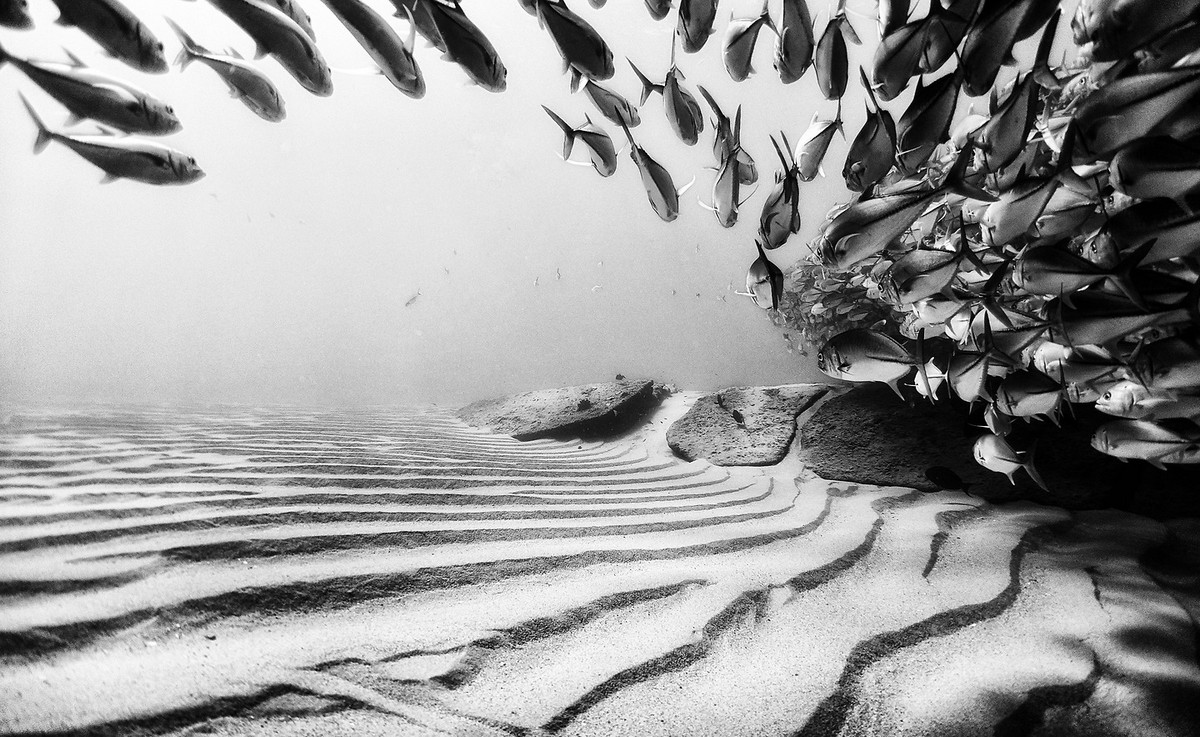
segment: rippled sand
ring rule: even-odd
[[[675,460],[665,443],[665,429],[698,395],[673,396],[640,432],[612,442],[518,441],[472,429],[436,407],[392,413],[102,411],[84,414],[22,413],[0,429],[0,729],[3,733],[473,735],[509,734],[652,735],[1193,735],[1199,733],[1200,522],[1158,522],[1119,512],[1072,513],[1029,503],[995,507],[961,493],[921,494],[908,489],[822,481],[791,460],[772,468],[727,469]]]

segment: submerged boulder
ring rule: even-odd
[[[618,435],[636,426],[670,392],[651,380],[623,380],[534,391],[506,397],[475,402],[460,409],[457,414],[464,422],[523,440],[576,437],[594,438]]]
[[[898,400],[889,387],[881,384],[862,385],[829,399],[802,424],[800,457],[809,468],[822,478],[880,485],[898,485],[931,492],[939,489],[925,476],[925,470],[938,465],[949,469],[969,485],[968,492],[996,502],[1023,499],[1074,509],[1113,507],[1161,518],[1200,514],[1200,476],[1198,467],[1175,467],[1165,473],[1141,461],[1124,463],[1095,451],[1088,442],[1096,426],[1109,418],[1088,407],[1075,406],[1077,416],[1058,427],[1048,422],[1015,422],[1011,442],[1017,449],[1034,447],[1034,464],[1050,489],[1049,493],[1038,487],[1022,469],[1015,474],[1015,487],[1002,475],[983,468],[974,461],[973,441],[986,431],[962,402],[940,401],[936,406],[920,399],[911,408]]]
[[[670,427],[667,433],[667,442],[677,455],[689,461],[703,459],[720,466],[751,466],[774,465],[785,457],[795,435],[796,417],[826,393],[828,386],[811,384],[763,388],[731,388],[699,398],[686,413]]]

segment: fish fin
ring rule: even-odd
[[[818,164],[818,172],[820,176],[824,178],[826,175],[824,168],[823,169],[823,164]]]
[[[1035,461],[1036,444],[1028,451],[1028,457],[1023,466],[1029,475],[1040,488],[1047,492],[1051,492],[1049,488],[1034,465]]]
[[[570,90],[572,94],[576,93],[580,89],[582,78],[583,80],[582,74],[578,69],[571,67],[570,72]]]
[[[37,127],[37,135],[33,149],[35,154],[40,153],[49,143],[53,139],[53,135],[46,127],[43,121],[29,102],[25,97],[23,93],[17,92],[28,113]]]
[[[104,176],[99,183],[103,185],[104,184],[109,184],[116,181],[120,178],[119,176],[111,173],[106,172]]]
[[[986,202],[996,202],[999,198],[976,186],[964,181],[967,168],[973,159],[974,149],[973,143],[968,142],[960,152],[941,186],[965,197]]]
[[[627,61],[635,73],[642,86],[642,92],[639,104],[644,105],[652,92],[657,91],[661,94],[663,90],[662,85],[657,85],[649,80],[633,63],[632,61],[627,58]]]
[[[697,200],[698,204],[705,209],[715,213],[718,212],[718,208],[712,205],[705,203],[698,195]]]
[[[70,50],[64,47],[63,46],[63,51],[68,58],[72,66],[82,68],[86,67],[86,64],[76,55]],[[3,56],[3,51],[0,49],[0,56]]]
[[[403,16],[398,12],[395,14],[399,17],[404,17],[409,22],[409,33],[407,38],[404,43],[404,47],[410,55],[414,52],[416,35],[416,24],[411,11],[407,6],[402,3],[398,3],[400,10],[403,11]]]
[[[84,117],[72,111],[68,115],[68,116],[65,122],[66,126],[72,126],[76,125],[85,119]]]
[[[260,43],[256,42],[256,46],[253,58],[256,60],[261,59],[269,55],[270,52]]]
[[[567,160],[570,156],[575,139],[575,130],[560,117],[543,104],[542,108],[560,128],[564,135],[562,159]]]
[[[918,379],[920,380],[924,390],[923,395],[936,405],[936,398],[934,395],[925,364],[925,357],[924,329],[917,330],[917,352],[916,356],[917,372]]]
[[[900,379],[894,379],[890,381],[885,382],[894,392],[900,399],[907,404],[909,400],[904,396],[899,387],[899,383]]]
[[[1140,246],[1132,253],[1115,267],[1109,278],[1113,285],[1117,287],[1124,295],[1140,309],[1146,312],[1150,311],[1147,304],[1132,282],[1132,273],[1149,252],[1156,242],[1157,238],[1152,238]]]
[[[1160,470],[1164,471],[1168,470],[1161,458],[1153,457],[1155,458],[1151,458],[1145,459],[1147,463]]]
[[[677,190],[677,196],[680,196],[693,186],[696,180],[696,176],[694,175],[689,183],[681,188]]]

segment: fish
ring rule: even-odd
[[[1183,451],[1193,453],[1200,448],[1200,427],[1188,420],[1177,419],[1158,422],[1133,419],[1124,419],[1104,423],[1094,433],[1090,442],[1091,446],[1102,453],[1122,459],[1141,459],[1162,470],[1166,470],[1164,458]]]
[[[861,41],[847,17],[845,10],[845,0],[839,0],[837,13],[830,19],[816,46],[814,58],[818,86],[826,99],[833,100],[840,99],[847,88],[849,69],[847,43],[861,46]]]
[[[833,120],[818,120],[815,114],[808,128],[797,143],[794,156],[799,169],[799,177],[801,181],[811,181],[819,174],[824,175],[822,162],[835,133],[840,131],[845,139],[844,127],[840,114]]]
[[[1046,416],[1058,425],[1058,414],[1061,405],[1063,389],[1062,384],[1037,371],[1022,370],[1008,374],[996,390],[994,406],[1000,411],[1010,416],[1028,418]]]
[[[740,105],[736,114],[736,129],[709,92],[699,84],[698,89],[714,112],[713,128],[715,134],[713,148],[714,157],[719,165],[731,152],[737,157],[739,180],[741,184],[754,184],[758,179],[758,171],[754,160],[740,145],[740,130],[741,110]]]
[[[1171,29],[1185,24],[1200,6],[1195,0],[1173,0],[1166,2],[1155,0],[1081,0],[1076,9],[1071,25],[1075,43],[1079,45],[1090,44],[1091,57],[1097,61],[1117,61]]]
[[[27,0],[0,0],[0,25],[19,30],[32,29],[34,24],[28,13],[28,5]]]
[[[977,463],[987,469],[1005,475],[1012,485],[1016,485],[1014,476],[1017,471],[1023,468],[1039,487],[1048,492],[1049,488],[1034,466],[1033,453],[1024,454],[1017,452],[1003,437],[990,433],[979,436],[973,445],[973,456]],[[1027,458],[1021,457],[1027,454]]]
[[[1086,233],[1095,232],[1108,219],[1097,210],[1098,196],[1079,192],[1069,187],[1058,187],[1034,223],[1033,232],[1038,239],[1065,237],[1079,232]]]
[[[215,54],[196,43],[186,31],[168,17],[167,22],[179,38],[182,48],[175,61],[182,71],[193,61],[200,61],[217,73],[229,88],[231,94],[257,115],[267,121],[276,122],[283,120],[286,116],[285,104],[276,87],[267,75],[238,56]]]
[[[947,374],[936,364],[935,360],[931,358],[922,365],[912,384],[915,390],[919,395],[932,401],[936,401],[936,396],[942,385],[946,382]]]
[[[325,4],[369,55],[391,84],[409,97],[419,99],[425,95],[426,89],[424,79],[413,55],[416,26],[409,14],[410,27],[408,41],[403,41],[384,19],[361,0],[322,0]]]
[[[641,119],[637,108],[630,103],[626,98],[616,92],[590,80],[581,86],[583,90],[602,115],[615,124],[632,128],[640,125]]]
[[[759,236],[766,249],[774,249],[783,245],[792,234],[799,232],[801,225],[801,215],[799,209],[799,191],[800,167],[785,144],[782,148],[772,135],[771,139],[783,167],[776,175],[774,187],[765,200],[760,218]]]
[[[943,466],[933,466],[925,469],[924,474],[927,479],[941,490],[960,490],[966,493],[971,485],[965,482],[952,470]]]
[[[732,80],[739,82],[743,81],[756,71],[752,68],[752,58],[759,34],[764,26],[774,30],[774,24],[768,12],[767,0],[764,0],[762,11],[759,16],[752,18],[731,19],[727,29],[722,52],[725,67]]]
[[[1164,419],[1181,418],[1200,419],[1200,396],[1180,396],[1164,391],[1153,391],[1133,381],[1125,380],[1113,386],[1109,387],[1101,397],[1094,402],[1099,411],[1122,418],[1155,421]]]
[[[58,141],[105,172],[103,184],[122,178],[158,185],[191,183],[203,177],[204,173],[193,158],[175,149],[156,143],[131,137],[117,137],[106,135],[69,135],[49,130],[23,94],[17,93],[37,128],[34,152],[39,154],[52,141]]]
[[[416,26],[416,30],[428,43],[442,52],[446,53],[446,45],[442,38],[429,5],[438,0],[390,0],[396,8],[395,17],[408,20]],[[536,15],[536,0],[520,0],[522,5],[530,15]]]
[[[782,270],[767,258],[761,241],[755,240],[758,256],[748,270],[746,280],[746,289],[757,306],[763,309],[778,309],[783,290],[784,276]],[[762,294],[765,288],[767,295]]]
[[[986,239],[993,247],[1004,246],[1029,232],[1048,205],[1056,190],[1070,171],[1071,153],[1073,149],[1075,127],[1070,127],[1067,132],[1057,165],[1051,173],[1043,177],[1026,177],[1021,171],[1012,187],[1000,193],[999,197],[986,208],[980,222]]]
[[[677,191],[668,171],[637,145],[629,128],[622,124],[622,128],[630,144],[630,155],[638,169],[652,207],[662,220],[670,222],[678,218],[679,208],[679,196],[690,187],[692,183]]]
[[[581,140],[588,149],[591,164],[600,175],[606,177],[615,173],[617,158],[615,147],[610,137],[593,124],[589,117],[585,116],[586,125],[576,128],[572,127],[547,107],[543,105],[543,109],[559,127],[564,135],[562,158],[569,161],[575,139]]]
[[[715,213],[718,221],[725,228],[733,227],[737,221],[739,208],[743,203],[740,194],[739,162],[736,149],[728,153],[717,168],[717,174],[713,184],[713,204],[706,207]]]
[[[878,0],[878,19],[879,31],[881,38],[885,38],[894,32],[906,22],[909,12],[910,0]]]
[[[663,96],[666,116],[671,128],[684,143],[690,146],[696,144],[704,128],[703,117],[698,103],[692,95],[680,85],[682,74],[675,63],[675,51],[672,45],[671,65],[661,85],[652,83],[630,60],[630,64],[643,87],[641,102],[644,104],[651,92],[657,91]]]
[[[458,0],[424,0],[446,47],[444,58],[458,64],[473,82],[489,92],[500,93],[506,89],[506,69],[494,47],[480,29],[467,17]]]
[[[1110,181],[1117,191],[1131,197],[1142,199],[1161,197],[1175,198],[1200,185],[1200,149],[1165,136],[1154,136],[1139,139],[1124,147],[1114,155],[1109,165]]]
[[[994,369],[1009,369],[1017,364],[1007,353],[996,346],[990,320],[990,310],[982,309],[983,336],[976,351],[958,350],[951,357],[947,372],[947,377],[954,393],[962,400],[970,403],[980,399],[991,399],[986,387],[986,380]],[[969,312],[965,309],[956,314],[966,317],[968,324],[967,333],[974,320]]]
[[[702,49],[712,32],[716,17],[717,0],[679,0],[677,30],[677,36],[682,39],[682,48],[687,53],[695,53]]]
[[[96,41],[108,54],[139,70],[149,73],[163,73],[169,70],[163,51],[163,45],[144,23],[118,0],[53,0],[60,13],[57,23],[66,26],[74,26]]]
[[[973,257],[962,220],[960,215],[960,236],[955,250],[917,248],[898,259],[887,270],[880,281],[882,294],[894,305],[900,307],[931,297],[946,290],[957,273],[964,258]]]
[[[671,0],[645,0],[646,7],[652,19],[656,21],[664,19],[671,9]]]
[[[983,154],[986,169],[990,171],[1001,169],[1014,161],[1025,146],[1036,119],[1036,109],[1038,102],[1034,75],[1027,72],[1021,77],[1005,101],[984,124],[975,130],[969,137]]]
[[[1195,344],[1179,338],[1169,338],[1151,343],[1130,359],[1132,365],[1131,376],[1153,391],[1188,390],[1200,385],[1200,349]]]
[[[1200,64],[1154,72],[1130,75],[1110,82],[1083,99],[1076,108],[1074,115],[1082,148],[1094,157],[1105,158],[1122,147],[1148,135],[1178,110],[1192,102],[1200,92]]]
[[[775,54],[773,65],[783,83],[790,84],[800,79],[812,64],[815,50],[815,40],[813,34],[813,21],[806,0],[782,0],[781,21],[778,25]]]
[[[994,402],[988,404],[984,410],[984,418],[985,426],[994,434],[1001,437],[1005,437],[1011,433],[1012,427],[1012,417],[998,411]]]
[[[929,42],[938,18],[935,11],[925,18],[902,25],[882,38],[874,50],[872,66],[873,91],[884,101],[893,100],[906,88],[910,80],[924,67],[934,67],[927,57],[929,49]]]
[[[1046,303],[1045,310],[1052,318],[1054,339],[1058,342],[1068,342],[1073,345],[1082,344],[1106,345],[1150,327],[1191,321],[1195,308],[1194,300],[1187,298],[1179,306],[1144,310],[1122,295],[1090,289],[1075,293],[1069,303],[1061,298],[1056,298]]]
[[[1104,348],[1097,346],[1080,345],[1070,348],[1061,360],[1051,363],[1043,373],[1059,381],[1066,387],[1075,386],[1078,391],[1103,386],[1107,387],[1119,382],[1128,370],[1125,361]]]
[[[872,87],[866,78],[865,72],[860,67],[860,80],[867,90],[875,108],[874,112],[867,110],[867,118],[850,147],[843,170],[843,175],[847,188],[852,191],[861,192],[880,180],[892,167],[895,158],[897,136],[895,124],[889,112],[881,107]]]
[[[1096,248],[1104,248],[1104,240],[1111,240],[1113,246],[1122,251],[1153,241],[1153,245],[1142,260],[1143,264],[1157,263],[1170,259],[1189,256],[1200,248],[1200,212],[1191,212],[1172,200],[1157,198],[1136,203],[1109,218]]]
[[[885,382],[903,401],[898,382],[907,376],[916,364],[916,359],[891,337],[869,328],[855,328],[835,335],[823,344],[817,355],[817,368],[829,377],[854,382]]]
[[[328,96],[332,94],[333,88],[330,69],[313,41],[296,22],[275,7],[260,0],[208,0],[216,7],[246,32],[257,44],[256,58],[270,53],[307,91],[319,96]]]
[[[311,18],[300,6],[298,0],[266,0],[269,4],[273,5],[291,19],[315,42],[316,38],[315,32],[311,24]]]
[[[1133,302],[1142,307],[1146,306],[1131,280],[1131,273],[1154,245],[1150,242],[1143,245],[1113,268],[1105,269],[1067,250],[1064,243],[1026,247],[1015,259],[1012,276],[1013,282],[1027,293],[1049,297],[1069,295],[1108,279]]]
[[[919,81],[911,103],[896,125],[897,136],[895,166],[902,176],[909,176],[925,163],[938,144],[947,140],[950,126],[957,102],[961,76],[956,71],[936,79],[927,85]]]
[[[729,409],[730,415],[737,425],[743,427],[745,426],[745,421],[744,417],[740,411],[736,409]]]
[[[564,70],[573,68],[588,78],[599,80],[609,80],[615,72],[612,50],[595,29],[582,18],[568,9],[563,0],[537,0],[537,18],[550,35],[564,61]]]
[[[170,105],[127,82],[86,68],[72,55],[70,64],[28,61],[12,55],[0,46],[0,67],[9,62],[71,112],[73,122],[85,117],[129,133],[164,135],[178,131],[182,126]]]
[[[971,25],[966,35],[961,55],[960,69],[963,73],[963,86],[968,95],[973,97],[986,94],[994,83],[1000,67],[1011,55],[1012,49],[1027,14],[1032,10],[1036,0],[985,0],[978,16]]]
[[[868,199],[861,198],[828,222],[818,238],[818,246],[823,263],[829,267],[844,270],[881,252],[889,243],[908,229],[933,201],[952,192],[967,197],[983,200],[995,199],[990,194],[966,183],[962,177],[974,153],[969,147],[962,151],[941,184],[933,188],[895,193]]]

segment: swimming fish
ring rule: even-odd
[[[771,140],[780,159],[783,168],[776,173],[774,186],[764,203],[760,218],[759,235],[764,246],[769,250],[782,246],[792,234],[799,232],[801,225],[801,217],[799,209],[799,188],[800,168],[788,149],[786,137],[782,148],[772,135]]]
[[[149,29],[127,7],[117,0],[52,0],[61,12],[57,24],[77,27],[103,47],[108,54],[139,70],[150,73],[162,73],[168,70],[162,44]]]
[[[1079,45],[1090,44],[1091,57],[1097,61],[1116,61],[1172,29],[1185,24],[1197,9],[1198,3],[1194,0],[1173,0],[1167,3],[1156,0],[1080,0],[1071,24],[1075,43]]]
[[[1148,344],[1137,356],[1130,358],[1133,365],[1132,376],[1153,391],[1186,390],[1200,385],[1200,348],[1195,343],[1179,338],[1168,338]]]
[[[618,93],[590,80],[581,86],[583,90],[602,115],[615,124],[632,128],[637,126],[641,123],[639,110],[624,97]]]
[[[703,47],[712,33],[716,16],[717,0],[679,0],[678,11],[677,34],[682,40],[683,50],[687,53],[696,53]]]
[[[713,149],[714,157],[719,165],[731,153],[737,157],[739,180],[741,184],[754,184],[758,178],[758,172],[754,159],[740,145],[740,130],[741,110],[740,105],[736,114],[736,125],[731,124],[730,120],[703,86],[698,85],[698,89],[713,110],[714,116],[714,138]]]
[[[588,78],[606,80],[612,77],[615,71],[612,51],[604,40],[589,23],[568,9],[563,0],[537,0],[537,17],[550,35],[564,61],[564,70],[572,67]]]
[[[1113,156],[1109,165],[1110,181],[1117,192],[1141,199],[1157,197],[1175,198],[1200,185],[1200,149],[1165,136],[1153,136],[1139,139],[1124,147]]]
[[[783,290],[784,276],[781,269],[767,258],[761,242],[756,239],[755,243],[759,255],[748,270],[746,280],[746,290],[750,293],[755,304],[762,309],[778,309]]]
[[[157,185],[191,183],[203,177],[204,173],[191,156],[160,144],[131,137],[118,137],[106,135],[69,135],[49,130],[23,94],[17,93],[38,129],[33,152],[39,153],[52,141],[58,141],[105,172],[103,183],[125,178]]]
[[[1058,424],[1058,413],[1062,399],[1062,387],[1060,383],[1037,371],[1021,370],[1009,374],[997,388],[994,403],[998,410],[1010,416],[1027,418],[1045,416]]]
[[[212,4],[244,30],[257,44],[256,56],[260,57],[269,53],[308,91],[320,96],[332,95],[333,88],[330,70],[315,43],[296,22],[275,7],[259,0],[209,0]]]
[[[740,193],[739,161],[737,155],[737,148],[728,153],[718,166],[712,192],[713,204],[707,207],[715,213],[718,221],[723,227],[729,228],[736,224],[738,216],[739,207],[743,204]]]
[[[0,66],[9,61],[30,79],[68,109],[72,114],[73,122],[83,118],[88,118],[124,131],[163,135],[177,131],[182,127],[171,106],[129,83],[84,67],[78,59],[71,55],[72,64],[30,61],[13,56],[0,46]]]
[[[837,11],[828,23],[815,48],[815,66],[818,85],[825,98],[831,100],[840,99],[846,90],[848,79],[848,58],[847,43],[861,46],[861,41],[847,18],[845,10],[845,0],[839,0]]]
[[[1192,212],[1170,199],[1152,199],[1136,203],[1109,218],[1099,242],[1109,238],[1115,247],[1123,251],[1150,242],[1154,243],[1142,261],[1145,265],[1170,259],[1188,256],[1200,248],[1200,212]],[[1095,245],[1102,247],[1102,242]]]
[[[967,32],[961,55],[960,68],[963,74],[963,88],[972,97],[986,94],[994,83],[1000,67],[1010,56],[1023,22],[1037,0],[987,0]]]
[[[1095,403],[1096,409],[1107,414],[1129,419],[1140,419],[1154,421],[1173,418],[1200,418],[1200,396],[1180,396],[1167,392],[1155,392],[1135,382],[1126,380],[1110,387]]]
[[[764,26],[774,30],[774,24],[768,12],[767,0],[764,0],[762,11],[759,16],[752,18],[731,19],[727,29],[723,47],[723,58],[725,67],[733,81],[742,82],[754,72],[751,61],[760,31]]]
[[[778,26],[774,65],[783,83],[790,84],[801,78],[812,64],[815,48],[815,40],[813,34],[813,21],[805,0],[782,0],[781,22]]]
[[[910,0],[878,0],[878,19],[879,31],[881,38],[888,36],[897,30],[900,26],[906,22],[909,12]]]
[[[1081,144],[1093,156],[1103,158],[1124,146],[1148,135],[1165,119],[1200,94],[1200,64],[1141,74],[1133,74],[1110,82],[1083,99],[1075,110],[1074,120],[1078,127]]]
[[[1012,277],[1014,284],[1030,294],[1035,294],[1049,297],[1072,294],[1102,281],[1109,280],[1133,302],[1145,306],[1131,280],[1130,273],[1153,247],[1153,243],[1144,244],[1115,267],[1110,269],[1102,268],[1068,250],[1061,243],[1026,248],[1016,257]]]
[[[843,123],[839,115],[833,120],[818,120],[815,114],[808,128],[797,143],[794,156],[799,169],[800,181],[812,181],[818,173],[824,175],[822,162],[835,133],[841,131],[845,138]]]
[[[957,102],[961,75],[954,71],[937,79],[927,85],[920,79],[910,104],[896,125],[896,148],[895,166],[902,176],[909,176],[925,163],[938,145],[947,140],[951,122]]]
[[[410,98],[421,99],[426,91],[424,79],[413,55],[416,25],[409,14],[410,27],[407,41],[402,40],[383,17],[361,0],[322,0],[325,4],[369,55],[391,84]]]
[[[955,250],[916,248],[895,261],[882,276],[880,282],[882,294],[894,305],[901,307],[930,297],[946,290],[958,271],[962,260],[968,257],[970,247],[960,215],[960,236]]]
[[[621,125],[630,143],[630,155],[638,169],[652,207],[662,220],[670,222],[677,218],[679,211],[679,196],[690,187],[691,183],[677,191],[668,171],[636,144],[628,127]]]
[[[235,97],[258,116],[268,121],[277,122],[286,118],[285,104],[273,82],[266,74],[236,55],[215,54],[196,43],[178,24],[167,17],[167,22],[179,37],[182,47],[176,61],[182,71],[193,61],[200,61],[217,73],[229,88],[231,96]]]
[[[889,112],[881,107],[864,72],[860,68],[860,78],[874,105],[874,112],[867,110],[867,118],[850,147],[843,170],[843,175],[847,188],[860,193],[881,179],[892,167],[896,150],[896,126]]]
[[[671,128],[686,145],[694,145],[698,140],[699,134],[704,128],[703,117],[698,103],[692,95],[680,85],[682,75],[675,62],[675,48],[673,44],[671,54],[671,65],[661,85],[652,83],[630,60],[630,65],[641,82],[643,89],[641,101],[644,105],[651,92],[657,91],[663,96],[666,116]]]
[[[994,434],[1001,437],[1005,437],[1011,433],[1012,427],[1012,417],[998,411],[994,402],[988,404],[984,410],[984,418],[985,426]]]
[[[1050,490],[1035,467],[1032,453],[1024,454],[1017,452],[1003,437],[989,433],[978,438],[973,445],[973,454],[977,463],[987,469],[1005,475],[1012,485],[1016,485],[1014,474],[1023,468],[1039,487],[1046,491]],[[1027,454],[1027,460],[1021,456]]]
[[[1163,458],[1182,451],[1193,452],[1200,448],[1200,427],[1188,420],[1177,419],[1154,422],[1145,420],[1125,419],[1106,423],[1097,429],[1091,439],[1091,446],[1102,453],[1123,459],[1141,459],[1162,470],[1166,470]]]
[[[266,0],[269,4],[273,5],[291,19],[314,41],[316,40],[315,33],[311,24],[311,17],[300,6],[298,0]]]
[[[646,7],[652,19],[657,21],[664,19],[671,9],[671,0],[645,0]]]
[[[442,38],[429,6],[434,0],[390,0],[396,8],[395,17],[407,19],[411,23],[415,24],[417,32],[430,44],[441,52],[446,53],[446,45]],[[520,0],[523,7],[532,15],[536,15],[536,5],[535,0]]]
[[[1114,342],[1152,326],[1191,321],[1195,306],[1193,300],[1186,298],[1185,303],[1175,307],[1157,308],[1146,311],[1122,295],[1090,289],[1073,294],[1069,303],[1061,298],[1056,298],[1046,303],[1045,310],[1052,317],[1054,333],[1063,338],[1057,342],[1104,345]]]
[[[615,147],[610,137],[602,131],[585,115],[585,126],[574,128],[544,105],[542,107],[563,132],[564,138],[562,158],[569,161],[575,139],[581,140],[588,149],[591,164],[601,176],[607,177],[615,172],[617,160]]]
[[[986,169],[994,171],[1006,166],[1014,160],[1024,147],[1035,122],[1038,99],[1035,93],[1038,88],[1032,73],[1026,73],[1018,82],[1000,107],[994,111],[988,120],[971,134],[971,138],[983,153]]]
[[[459,65],[472,81],[487,91],[498,93],[506,89],[506,69],[495,49],[480,29],[467,17],[458,0],[447,0],[449,5],[439,0],[424,0],[446,47],[445,58]]]
[[[868,328],[856,328],[838,334],[829,339],[818,351],[817,368],[830,377],[853,382],[880,382],[888,384],[900,399],[904,399],[898,385],[900,380],[907,376],[916,364],[915,358],[890,336]]]
[[[27,0],[0,0],[0,25],[16,29],[28,29],[33,28],[33,22],[28,13],[28,7]]]

